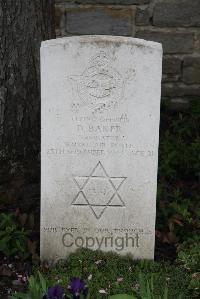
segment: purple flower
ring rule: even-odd
[[[63,299],[64,297],[64,289],[63,287],[59,285],[55,285],[55,286],[48,288],[47,294],[42,298],[44,299]]]
[[[87,297],[88,292],[88,288],[86,284],[85,285],[84,281],[79,278],[74,278],[70,280],[72,281],[71,282],[69,286],[69,289],[73,296],[73,299],[79,299],[81,295],[86,299]]]

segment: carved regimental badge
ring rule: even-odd
[[[86,106],[90,107],[94,111],[101,111],[107,110],[111,108],[115,108],[123,98],[124,92],[125,79],[112,65],[112,60],[104,51],[100,51],[97,55],[93,56],[89,62],[87,67],[80,76],[71,76],[70,78],[73,88],[75,102],[72,105],[75,110],[77,110],[82,106]]]

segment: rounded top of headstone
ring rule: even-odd
[[[72,42],[77,43],[75,42],[84,43],[97,43],[95,44],[102,43],[111,43],[117,45],[115,46],[119,46],[122,44],[132,45],[140,47],[152,48],[156,50],[162,51],[162,44],[157,42],[152,41],[148,41],[141,39],[130,37],[119,36],[99,35],[81,35],[83,36],[78,36],[66,37],[48,40],[42,42],[41,47],[45,47],[61,45],[65,45]]]

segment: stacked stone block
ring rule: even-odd
[[[183,109],[187,107],[192,99],[200,100],[200,0],[62,0],[56,0],[56,16],[57,36],[66,36],[88,34],[101,34],[131,36],[159,42],[163,44],[164,53],[163,66],[162,95],[163,101],[169,100],[171,109]]]

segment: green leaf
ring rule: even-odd
[[[7,244],[9,241],[10,240],[10,236],[5,236],[4,238],[0,240],[0,250],[2,250],[2,251],[7,248]]]
[[[135,299],[137,298],[131,295],[123,294],[117,294],[115,295],[109,296],[108,299]]]
[[[27,294],[19,293],[18,294],[14,294],[11,298],[12,299],[30,299]]]
[[[163,299],[168,299],[168,288],[166,287],[165,286],[164,295]]]
[[[40,272],[38,270],[38,275],[40,282],[41,288],[42,286],[42,290],[45,294],[47,290],[47,285],[46,281]]]

